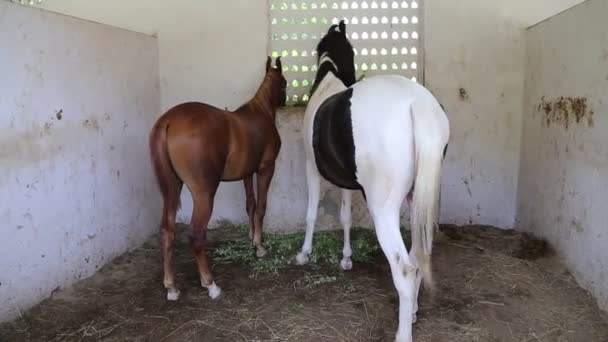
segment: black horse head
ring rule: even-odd
[[[346,36],[346,29],[343,19],[338,25],[331,25],[326,35],[321,39],[316,48],[317,54],[317,64],[323,55],[327,57],[334,63],[327,62],[320,65],[313,85],[311,90],[311,94],[315,91],[318,85],[325,76],[331,71],[348,87],[355,83],[354,54],[353,48]]]

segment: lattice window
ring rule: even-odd
[[[415,80],[422,80],[423,66],[421,34],[422,0],[386,1],[367,0],[345,1],[302,0],[296,1],[270,0],[271,29],[270,34],[270,49],[273,57],[282,56],[284,74],[288,82],[287,97],[288,104],[302,104],[307,102],[309,89],[314,80],[316,69],[315,47],[326,32],[331,24],[336,24],[343,19],[347,25],[347,35],[354,48],[357,79],[375,74],[387,73],[404,75]]]
[[[18,3],[24,5],[30,5],[32,6],[41,4],[43,0],[8,0],[11,2]]]

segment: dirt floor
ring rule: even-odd
[[[353,270],[341,273],[335,264],[323,265],[319,263],[302,267],[287,265],[276,273],[265,273],[252,277],[251,265],[217,262],[214,268],[217,282],[225,292],[219,301],[212,301],[199,285],[194,262],[187,246],[186,228],[181,228],[180,240],[176,248],[177,283],[183,293],[178,302],[167,302],[162,284],[157,236],[142,247],[117,259],[95,275],[69,288],[63,289],[13,322],[0,325],[0,341],[302,341],[392,341],[397,325],[397,298],[387,263],[379,249],[375,249],[371,263],[355,262]],[[487,227],[463,227],[443,226],[444,237],[434,247],[434,274],[438,289],[433,299],[426,293],[421,293],[419,314],[414,333],[416,341],[608,341],[608,319],[597,307],[589,294],[578,287],[572,277],[543,243],[521,234]],[[237,235],[232,228],[212,231],[211,236],[217,249],[229,241],[246,238],[241,230]],[[332,250],[338,261],[342,247]],[[332,232],[337,238],[341,241],[341,232]],[[295,241],[298,247],[302,240],[299,236]]]

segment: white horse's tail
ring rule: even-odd
[[[438,223],[441,167],[442,167],[444,149],[449,135],[449,129],[446,125],[447,119],[440,107],[435,101],[427,102],[412,103],[411,112],[414,129],[414,136],[416,163],[416,168],[411,213],[412,247],[415,251],[415,256],[424,281],[425,287],[432,291],[434,287],[432,278],[431,259],[434,230]]]

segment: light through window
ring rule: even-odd
[[[292,1],[270,0],[271,30],[270,35],[270,52],[273,58],[282,56],[284,74],[288,82],[287,97],[287,104],[304,104],[308,99],[308,93],[314,80],[316,69],[316,55],[314,50],[320,39],[324,35],[331,24],[335,24],[344,19],[347,26],[347,35],[354,48],[356,77],[387,73],[404,75],[414,80],[422,80],[423,60],[421,54],[421,0],[389,1],[326,1],[308,0]]]

